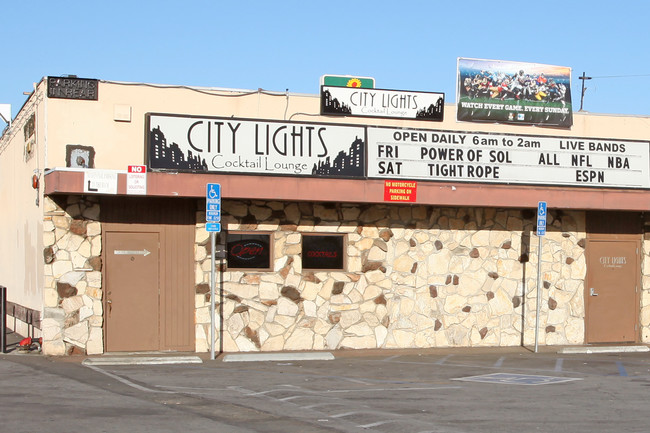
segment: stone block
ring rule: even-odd
[[[52,277],[59,279],[65,274],[73,271],[73,266],[71,261],[62,261],[56,260],[52,265]]]
[[[291,300],[284,297],[278,298],[277,310],[277,314],[288,316],[296,316],[299,310],[299,308],[297,304]]]
[[[80,321],[84,321],[93,315],[93,308],[85,305],[79,309],[79,319]]]
[[[372,329],[366,322],[362,322],[345,329],[345,334],[350,334],[354,336],[366,336],[375,335]]]
[[[45,231],[43,234],[43,241],[44,247],[50,247],[54,245],[56,241],[54,233],[50,231]]]
[[[86,353],[89,355],[95,355],[104,353],[103,344],[103,332],[101,327],[91,327],[89,332],[89,336],[86,345]]]
[[[303,310],[306,316],[311,317],[316,317],[317,315],[317,309],[316,304],[312,301],[305,301],[301,304],[303,305]]]
[[[239,296],[242,299],[253,299],[258,296],[259,290],[257,286],[246,284],[241,284],[229,282],[224,283],[224,288],[225,292]]]
[[[90,221],[87,223],[86,230],[86,235],[89,237],[97,236],[101,234],[101,223],[100,223],[96,221]]]
[[[44,299],[44,306],[47,308],[55,308],[58,306],[58,302],[59,298],[57,291],[55,289],[47,288],[46,288],[43,293]]]
[[[88,287],[95,288],[101,288],[102,286],[102,273],[98,271],[93,271],[91,272],[87,272],[86,275],[86,280],[88,284]]]
[[[306,328],[296,328],[286,341],[284,347],[285,350],[309,350],[313,348],[314,334],[313,330]]]
[[[69,228],[70,223],[71,219],[67,216],[63,215],[54,215],[51,220],[54,226],[57,228],[63,229],[67,231]]]
[[[71,286],[76,286],[79,281],[85,277],[85,273],[84,272],[80,272],[72,271],[73,272],[68,272],[63,275],[59,278],[59,284],[68,284]],[[83,267],[83,263],[82,261],[82,265]]]
[[[53,341],[46,341],[44,338],[42,346],[42,351],[43,355],[50,356],[62,356],[67,355],[66,346],[62,339]]]
[[[239,335],[236,339],[235,337],[235,344],[237,345],[238,351],[243,352],[252,352],[257,351],[259,350],[252,341],[244,336]]]
[[[62,301],[61,306],[66,315],[73,313],[79,310],[84,304],[83,300],[81,296],[74,296],[67,298]]]
[[[85,349],[89,336],[89,327],[87,322],[81,322],[73,326],[64,330],[63,340],[81,348]]]
[[[100,211],[100,206],[97,204],[93,204],[92,206],[88,207],[82,211],[82,216],[87,219],[95,221],[99,219]]]
[[[267,338],[262,345],[261,350],[266,351],[280,351],[284,349],[284,339],[282,335],[278,335]]]
[[[91,255],[94,256],[100,256],[102,251],[102,240],[101,236],[96,236],[92,238],[91,243]]]
[[[52,341],[57,340],[62,338],[63,318],[61,317],[60,319],[50,318],[46,318],[42,320],[41,325],[41,329],[43,341]]]

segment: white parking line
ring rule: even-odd
[[[328,417],[333,418],[340,418],[361,413],[362,412],[346,412],[344,413],[343,413],[335,415],[331,415]]]
[[[312,409],[318,407],[326,406],[331,405],[345,405],[345,403],[325,402],[323,403],[321,403],[304,406],[300,406],[301,409]]]
[[[103,370],[98,367],[91,365],[85,365],[86,367],[91,369],[94,371],[101,373],[118,381],[126,385],[141,391],[155,393],[176,394],[172,391],[168,391],[152,389],[139,385],[121,377]]]
[[[442,365],[450,358],[454,356],[451,354],[449,355],[448,355],[439,360],[434,364],[438,365]]]
[[[281,401],[288,401],[299,398],[304,397],[302,396],[289,396],[291,397],[287,397],[279,399],[277,400]]]
[[[399,357],[401,355],[394,355],[392,356],[391,356],[382,360],[384,362],[388,362]]]
[[[333,390],[324,391],[320,393],[326,394],[333,393],[344,393],[367,392],[382,392],[411,391],[433,390],[452,389],[458,389],[463,387],[457,386],[445,386],[443,387],[425,387],[419,388],[415,387],[395,388],[384,388],[362,389]],[[317,394],[319,392],[314,392]]]
[[[358,425],[358,427],[363,428],[370,428],[379,426],[385,424],[393,422],[396,422],[396,420],[387,420],[385,421],[381,421],[369,424],[362,425]]]

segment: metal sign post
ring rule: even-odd
[[[536,311],[535,334],[535,354],[538,350],[539,320],[540,313],[541,295],[542,290],[541,273],[541,265],[543,249],[543,237],[546,233],[547,213],[547,203],[542,201],[538,202],[537,217],[537,225],[538,247],[538,258],[537,281],[537,294]]]
[[[211,244],[211,275],[210,288],[211,310],[211,330],[210,335],[211,341],[210,345],[211,349],[211,360],[215,360],[215,347],[216,343],[215,330],[215,286],[216,280],[215,261],[216,239],[216,233],[221,231],[220,219],[221,213],[221,191],[220,184],[212,183],[208,183],[206,190],[206,231],[210,232]]]

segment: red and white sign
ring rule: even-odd
[[[417,188],[417,181],[390,180],[386,180],[384,184],[384,201],[389,202],[416,202]]]
[[[147,195],[147,190],[146,165],[129,165],[127,175],[127,182],[126,193],[134,195]]]

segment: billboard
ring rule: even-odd
[[[170,170],[177,171],[325,177],[344,178],[365,177],[365,128],[361,126],[291,122],[212,117],[201,117],[151,113],[147,116],[147,150],[149,169],[154,170]]]
[[[367,135],[368,147],[368,178],[455,182],[468,182],[498,184],[530,184],[583,187],[650,188],[650,164],[649,143],[645,141],[615,140],[584,138],[481,133],[449,131],[368,127]]]
[[[531,63],[459,58],[457,76],[457,121],[508,123],[531,125],[543,125],[567,128],[572,127],[571,78],[571,68],[567,67]]]

